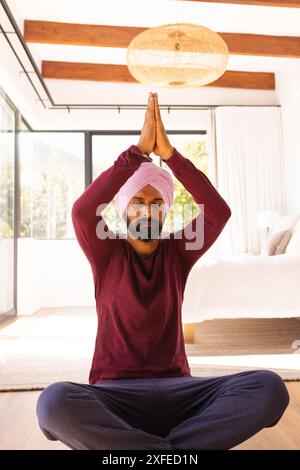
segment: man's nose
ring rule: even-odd
[[[142,209],[142,213],[141,215],[148,218],[151,217],[152,213],[153,213],[153,209],[151,203],[146,203],[144,204],[143,205]]]
[[[155,206],[156,208],[155,204],[149,202],[144,204],[143,207],[142,215],[145,217],[149,218],[156,213]]]

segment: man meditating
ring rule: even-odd
[[[162,122],[156,93],[150,93],[144,124],[138,144],[132,145],[119,155],[112,166],[98,176],[75,202],[72,209],[72,217],[77,239],[90,264],[94,279],[98,326],[93,359],[88,384],[65,381],[55,382],[44,389],[37,402],[37,412],[40,428],[49,440],[59,440],[72,449],[90,450],[141,449],[150,450],[187,449],[230,449],[266,427],[274,426],[280,419],[289,402],[288,390],[280,376],[270,370],[252,370],[219,377],[200,377],[191,375],[185,349],[181,318],[181,309],[186,281],[193,265],[203,255],[219,236],[231,215],[230,208],[203,172],[171,145]],[[162,236],[163,223],[173,202],[173,180],[171,174],[154,163],[149,156],[151,152],[161,157],[175,176],[203,209],[184,229]],[[101,215],[103,210],[114,198],[118,212],[127,224],[127,235],[116,234],[109,229]]]

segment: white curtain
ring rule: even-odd
[[[286,210],[285,202],[284,173],[280,107],[231,107],[218,107],[213,111],[215,118],[217,181],[217,188],[231,208],[232,215],[216,243],[213,253],[229,255],[250,252],[257,254],[260,252],[260,234],[256,224],[256,212],[262,210],[277,210],[281,216]]]

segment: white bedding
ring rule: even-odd
[[[295,317],[300,317],[300,256],[296,257],[285,253],[277,256],[245,255],[229,257],[221,257],[203,256],[193,267],[187,280],[182,309],[182,323],[199,322],[209,319],[222,318],[231,318],[254,317],[258,318]]]

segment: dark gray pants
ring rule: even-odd
[[[39,396],[36,409],[40,427],[47,438],[51,440],[59,440],[71,449],[82,450],[112,450],[137,449],[152,450],[185,449],[185,450],[218,449],[224,450],[232,448],[264,428],[274,426],[280,419],[289,402],[289,396],[286,386],[279,375],[269,370],[253,370],[219,377],[195,377],[149,378],[105,380],[93,385],[64,381],[54,383],[45,388]]]

